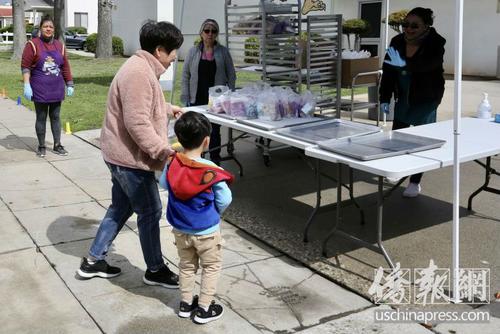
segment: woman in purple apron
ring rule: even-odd
[[[43,17],[40,23],[40,37],[34,38],[26,44],[23,54],[21,66],[23,75],[24,87],[24,96],[29,100],[34,102],[36,113],[36,121],[35,128],[39,144],[37,154],[40,158],[46,155],[45,139],[47,114],[49,114],[54,145],[53,148],[54,153],[61,155],[67,155],[68,153],[61,144],[61,132],[60,111],[61,103],[65,95],[65,87],[67,87],[67,95],[72,97],[74,90],[70,67],[65,51],[64,45],[54,37],[54,25],[53,20],[49,17]]]

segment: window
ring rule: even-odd
[[[84,13],[78,12],[79,13],[75,13],[74,24],[77,27],[83,27],[88,28],[88,13]]]
[[[360,3],[360,17],[368,22],[371,28],[367,34],[362,35],[363,38],[380,38],[381,14],[382,6],[382,2],[368,2],[364,3]]]

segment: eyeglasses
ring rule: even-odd
[[[203,32],[207,34],[211,33],[216,34],[219,32],[217,30],[207,29],[202,30],[205,31]]]
[[[403,28],[419,29],[420,27],[420,25],[416,23],[412,22],[414,23],[406,22],[406,21],[401,24]]]

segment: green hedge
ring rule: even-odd
[[[123,41],[120,37],[114,36],[113,35],[112,40],[113,55],[123,55],[124,49],[123,45]],[[88,53],[89,52],[95,53],[96,51],[97,33],[93,33],[88,36],[86,40],[86,45]]]
[[[0,29],[0,33],[4,33],[7,32],[12,33],[14,29],[13,24],[11,24],[9,25],[4,27]],[[25,25],[26,33],[31,33],[34,28],[33,24],[28,23],[28,24]]]
[[[67,27],[66,30],[74,34],[87,34],[87,28],[83,27]]]

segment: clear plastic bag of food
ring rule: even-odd
[[[209,88],[209,90],[208,109],[213,112],[220,113],[221,109],[220,110],[221,106],[220,103],[216,107],[215,104],[216,100],[223,94],[229,91],[229,87],[221,85],[217,85]],[[217,108],[217,110],[214,109]]]
[[[301,95],[301,108],[299,113],[299,117],[313,117],[316,107],[316,99],[314,95],[311,91],[307,90]]]
[[[271,90],[267,90],[258,96],[257,101],[257,111],[259,119],[274,121],[277,121],[283,119],[279,110],[279,102],[277,97],[275,93]]]

